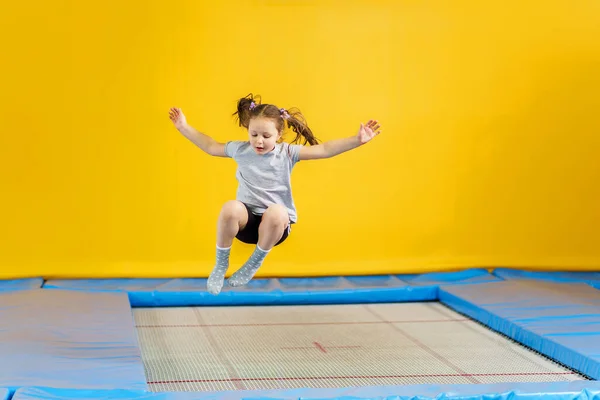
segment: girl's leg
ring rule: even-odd
[[[233,200],[225,203],[222,208],[218,219],[217,230],[217,246],[223,248],[230,248],[237,233],[245,227],[248,221],[248,214],[245,206],[241,201]]]
[[[263,260],[269,252],[279,241],[282,237],[289,224],[289,216],[285,207],[278,205],[272,205],[264,212],[259,228],[259,238],[257,246],[250,258],[244,265],[229,278],[228,285],[235,287],[247,284],[253,277],[262,264]]]
[[[284,231],[289,226],[289,216],[286,208],[280,205],[272,205],[264,212],[259,228],[259,236],[258,247],[264,251],[268,251],[272,249],[278,241],[282,238]]]
[[[217,250],[215,266],[208,279],[207,284],[207,291],[215,295],[221,292],[224,282],[224,277],[229,266],[229,256],[233,240],[239,231],[244,228],[248,220],[248,216],[246,208],[243,203],[234,200],[225,203],[218,218],[217,235]]]

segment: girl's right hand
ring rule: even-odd
[[[178,108],[172,107],[169,112],[169,116],[174,125],[177,129],[181,129],[187,125],[187,122],[184,114],[183,113],[180,108]]]

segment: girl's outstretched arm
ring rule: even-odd
[[[209,136],[198,131],[187,123],[185,116],[180,108],[170,108],[169,116],[177,130],[197,146],[209,155],[221,157],[225,157],[225,143],[219,143]]]
[[[319,145],[309,146],[304,146],[299,153],[299,159],[302,160],[329,158],[358,147],[368,142],[380,133],[379,129],[380,127],[377,120],[370,120],[365,124],[361,123],[360,128],[357,134],[349,138],[337,139],[331,140]]]

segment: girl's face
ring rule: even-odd
[[[273,150],[277,142],[281,136],[281,132],[278,131],[274,120],[267,118],[260,118],[254,118],[250,120],[248,128],[249,138],[251,144],[254,150],[257,154],[265,154]]]

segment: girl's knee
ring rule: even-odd
[[[247,212],[244,204],[236,200],[232,200],[225,203],[222,208],[221,213],[221,218],[232,219],[239,219],[243,218],[246,212]]]
[[[289,215],[287,209],[283,206],[275,204],[268,207],[268,208],[263,215],[262,221],[276,225],[280,225],[287,226],[289,222]]]

